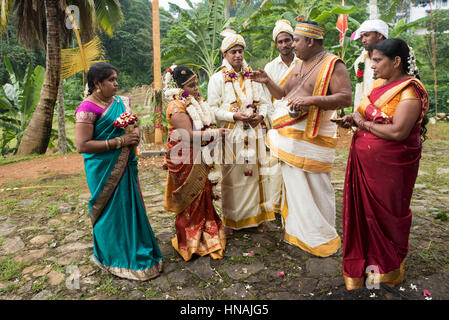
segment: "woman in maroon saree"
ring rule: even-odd
[[[409,246],[408,241],[412,218],[410,203],[421,157],[422,143],[421,135],[425,133],[424,121],[428,106],[428,96],[425,88],[415,76],[416,67],[413,52],[402,39],[388,39],[377,44],[373,52],[373,67],[376,81],[371,92],[362,102],[355,112],[344,117],[342,127],[354,126],[359,128],[354,135],[350,149],[345,180],[343,200],[343,273],[347,290],[353,290],[368,285],[376,285],[380,283],[398,284],[404,280],[404,266]]]

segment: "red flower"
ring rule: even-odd
[[[360,78],[363,77],[364,73],[364,71],[362,70],[357,70],[357,72],[356,77]]]

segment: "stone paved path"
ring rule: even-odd
[[[1,193],[0,214],[0,299],[29,299],[33,300],[50,299],[152,299],[156,300],[177,299],[232,299],[241,300],[258,299],[281,300],[378,299],[424,299],[423,290],[428,290],[433,300],[449,298],[449,255],[447,248],[449,237],[448,222],[435,219],[435,211],[448,213],[447,209],[449,205],[448,188],[431,189],[425,177],[439,175],[445,180],[449,173],[447,168],[430,168],[423,164],[412,204],[414,215],[405,283],[393,288],[383,285],[378,289],[362,289],[349,292],[345,290],[341,270],[342,250],[327,258],[318,258],[282,241],[283,233],[279,218],[270,224],[268,232],[260,233],[253,229],[238,231],[228,240],[224,260],[212,260],[207,256],[184,262],[171,246],[170,241],[174,235],[173,214],[163,210],[163,196],[166,172],[160,170],[161,158],[154,158],[151,164],[141,165],[140,179],[149,218],[165,259],[165,270],[162,276],[150,282],[138,282],[119,279],[97,268],[89,259],[93,252],[91,228],[87,204],[90,197],[86,186],[84,173],[52,176],[29,182],[40,188],[8,190]],[[346,153],[337,156],[336,170],[333,181],[337,198],[337,229],[341,236],[341,202]],[[17,181],[16,188],[24,187]]]

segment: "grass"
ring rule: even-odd
[[[33,293],[37,293],[41,291],[45,288],[45,284],[48,277],[46,275],[44,276],[43,276],[34,281],[32,285],[31,290]]]
[[[101,284],[99,288],[98,289],[104,293],[109,296],[113,296],[118,294],[120,292],[120,288],[116,287],[113,283],[114,278],[113,280],[112,276],[101,280]]]
[[[22,263],[18,263],[14,261],[10,258],[9,257],[5,257],[5,258],[0,259],[0,281],[5,281],[13,279],[20,278],[22,269],[25,265]]]

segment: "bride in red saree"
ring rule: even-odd
[[[182,257],[186,261],[190,260],[194,254],[201,256],[209,255],[213,259],[219,259],[223,258],[226,242],[224,226],[214,207],[213,183],[217,183],[210,166],[203,162],[201,152],[194,151],[208,145],[211,140],[215,142],[226,134],[227,128],[215,129],[215,116],[203,98],[199,94],[197,77],[189,68],[180,65],[171,67],[167,73],[165,96],[171,100],[168,104],[166,114],[169,125],[169,133],[168,142],[166,147],[165,166],[168,171],[164,206],[166,210],[174,212],[176,216],[175,221],[176,235],[172,240],[173,247]],[[201,142],[201,147],[194,144]]]
[[[404,280],[405,262],[409,246],[408,241],[412,218],[410,203],[421,157],[422,137],[425,133],[425,114],[428,108],[428,96],[425,88],[416,75],[416,66],[412,49],[401,39],[387,39],[377,44],[373,52],[373,67],[376,81],[370,94],[363,100],[354,113],[343,117],[342,127],[358,127],[354,135],[350,149],[345,179],[343,202],[343,273],[347,290],[359,289],[365,285],[377,285],[381,283],[398,284]]]

